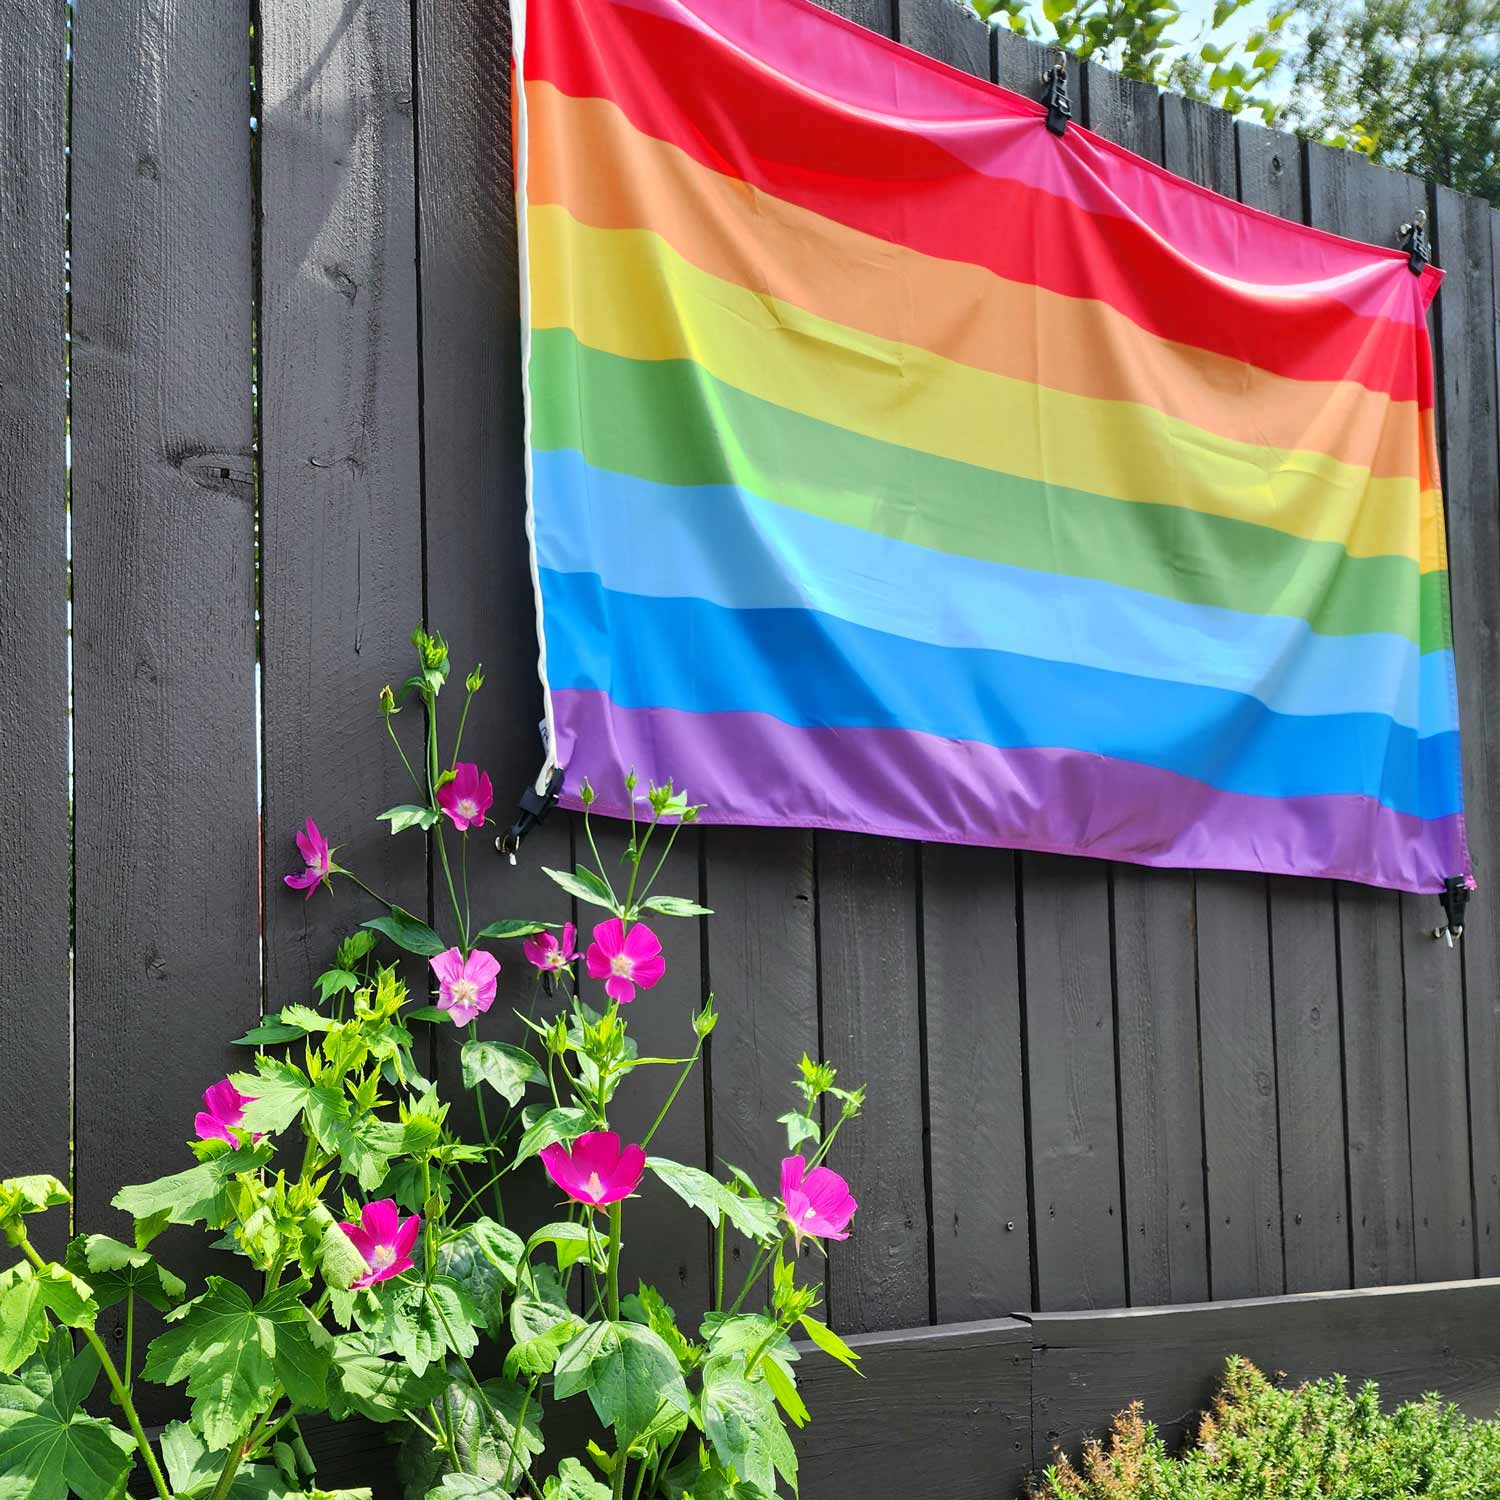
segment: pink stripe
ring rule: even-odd
[[[1074,124],[1061,141],[1044,130],[1016,127],[1041,115],[1041,105],[890,41],[804,0],[610,0],[615,6],[667,18],[742,53],[766,71],[768,91],[791,85],[831,108],[887,117],[893,127],[920,135],[982,175],[1019,182],[1064,198],[1087,210],[1135,221],[1158,238],[1165,266],[1181,261],[1235,283],[1262,289],[1282,287],[1297,301],[1328,299],[1366,316],[1419,325],[1443,274],[1430,265],[1419,279],[1410,275],[1403,251],[1365,244],[1284,220],[1198,186]]]
[[[1354,796],[1263,798],[1221,791],[1170,772],[1069,749],[1001,749],[904,730],[797,728],[755,713],[692,714],[670,709],[620,709],[599,691],[565,690],[553,694],[558,754],[567,771],[564,801],[574,808],[585,776],[599,797],[594,810],[624,816],[620,790],[626,770],[685,786],[709,823],[828,828],[918,840],[1084,855],[1146,865],[1231,869],[1343,879],[1402,890],[1440,892],[1445,876],[1468,869],[1462,815],[1424,821]]]

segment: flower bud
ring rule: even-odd
[[[579,798],[584,807],[588,807],[592,805],[595,799],[595,793],[586,776],[579,790]]]
[[[481,668],[483,664],[476,664],[465,679],[466,690],[471,694],[477,693],[484,684],[484,679]]]
[[[710,994],[702,1009],[693,1016],[692,1025],[695,1035],[700,1039],[706,1039],[713,1031],[717,1023],[718,1017],[715,1007],[714,996]]]
[[[380,708],[383,715],[389,717],[400,712],[392,688],[388,684],[381,689],[379,697]]]

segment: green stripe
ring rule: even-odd
[[[1010,476],[879,441],[776,406],[723,383],[691,361],[637,361],[594,350],[562,328],[532,334],[533,443],[538,450],[574,448],[599,467],[670,485],[735,484],[776,503],[933,549],[1045,572],[1095,578],[1186,602],[1307,619],[1323,635],[1393,632],[1434,651],[1448,645],[1446,573],[1420,574],[1413,560],[1388,556],[1351,559],[1340,546],[1179,507],[1124,501]]]

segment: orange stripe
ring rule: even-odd
[[[861,232],[704,167],[676,147],[636,131],[612,101],[571,98],[543,80],[526,83],[529,126],[528,201],[565,206],[579,221],[601,228],[646,228],[666,239],[685,259],[717,277],[806,309],[825,319],[920,348],[974,368],[1086,397],[1143,404],[1226,439],[1291,452],[1322,453],[1383,479],[1417,475],[1423,492],[1437,490],[1424,433],[1431,415],[1353,382],[1296,381],[1205,350],[1157,338],[1102,302],[1074,298],[1002,278],[974,264],[942,260]],[[1436,502],[1424,493],[1424,513]]]

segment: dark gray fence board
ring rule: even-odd
[[[1030,854],[1021,856],[1026,1013],[1034,1209],[1034,1248],[1038,1303],[1046,1308],[1115,1306],[1126,1301],[1118,1139],[1107,865],[1099,861]]]
[[[1287,879],[1272,881],[1271,938],[1281,1165],[1282,1221],[1287,1291],[1302,1292],[1349,1286],[1351,1272],[1338,978],[1331,889],[1329,882]]]
[[[1491,249],[1491,209],[1482,201],[1437,188],[1433,228],[1436,255],[1447,273],[1436,305],[1441,351],[1442,439],[1454,609],[1454,645],[1463,729],[1465,824],[1476,868],[1483,873],[1493,867],[1500,807],[1494,780],[1500,772],[1500,701],[1491,686],[1500,679],[1500,510],[1497,503],[1495,271]],[[1500,894],[1482,873],[1462,942],[1477,1271],[1488,1276],[1500,1268],[1500,965],[1493,922],[1500,917]],[[1438,961],[1453,959],[1444,944]]]
[[[350,886],[305,902],[282,888],[281,876],[297,863],[291,835],[309,815],[374,890],[420,915],[427,911],[427,871],[419,840],[392,837],[374,814],[412,798],[413,789],[380,724],[378,691],[411,671],[410,630],[423,616],[421,472],[419,467],[415,184],[410,11],[391,0],[351,8],[337,0],[314,0],[305,6],[268,6],[260,24],[262,97],[261,148],[264,703],[266,983],[271,1006],[303,1000],[339,938],[375,909]],[[395,723],[413,758],[420,754],[419,713],[411,705]],[[426,983],[425,965],[413,964],[412,983]]]
[[[1500,1399],[1500,1352],[1493,1337],[1494,1320],[1500,1312],[1500,1284],[1492,1281],[1310,1294],[1196,1306],[1125,1310],[1095,1315],[1039,1315],[1034,1317],[1033,1406],[1035,1463],[1044,1464],[1055,1443],[1070,1448],[1107,1426],[1110,1414],[1138,1398],[1170,1444],[1189,1433],[1212,1396],[1228,1355],[1239,1353],[1270,1375],[1294,1383],[1342,1371],[1354,1385],[1366,1379],[1378,1380],[1386,1407],[1435,1389],[1473,1415],[1492,1416]]]
[[[1163,142],[1160,93],[1153,85],[1129,79],[1098,65],[1075,65],[1082,79],[1082,119],[1089,129],[1153,162],[1160,162]]]
[[[819,1056],[815,890],[812,834],[799,830],[718,827],[704,829],[706,904],[716,912],[704,928],[709,988],[714,992],[720,1019],[710,1041],[710,1110],[715,1171],[726,1162],[750,1172],[765,1193],[779,1195],[780,1163],[789,1153],[786,1132],[777,1117],[801,1104],[793,1087],[802,1055]],[[728,1299],[733,1299],[749,1265],[745,1244],[731,1233],[726,1249],[725,1280]],[[836,1066],[847,1068],[844,1058],[833,1058]]]
[[[1235,126],[1237,170],[1240,197],[1243,202],[1281,217],[1301,221],[1304,217],[1303,171],[1300,141],[1243,118]]]
[[[810,1500],[843,1500],[850,1495],[941,1495],[946,1500],[1013,1500],[1029,1468],[1031,1330],[1023,1320],[1003,1319],[854,1337],[863,1379],[804,1344],[797,1374],[814,1420],[795,1437],[801,1466],[800,1490]]]
[[[1215,1297],[1276,1294],[1283,1289],[1280,1192],[1274,1043],[1271,1017],[1266,884],[1263,876],[1225,872],[1203,872],[1196,876],[1200,1005],[1211,1290]]]
[[[1238,176],[1234,119],[1224,111],[1171,93],[1162,93],[1161,100],[1163,147],[1160,160],[1172,172],[1229,197],[1238,196]]]
[[[847,19],[887,36],[894,35],[894,8],[897,0],[815,0],[824,8]]]
[[[0,305],[8,310],[0,326],[0,503],[6,532],[0,548],[0,860],[0,924],[7,950],[0,986],[0,1095],[12,1102],[0,1150],[0,1177],[45,1169],[66,1182],[70,1177],[70,883],[67,497],[64,451],[67,398],[65,378],[66,125],[66,16],[60,6],[38,13],[18,3],[0,4],[0,116],[6,131],[0,168]],[[35,1237],[47,1252],[57,1252],[67,1231],[66,1213],[36,1223]]]
[[[990,28],[964,0],[896,0],[896,33],[903,44],[980,78],[990,78]]]
[[[226,1073],[236,1055],[228,1042],[259,1014],[255,717],[255,552],[251,377],[252,247],[247,25],[230,11],[110,0],[79,15],[74,36],[72,164],[73,311],[72,390],[76,912],[74,1100],[78,1223],[128,1237],[128,1219],[107,1207],[117,1188],[192,1165],[186,1147],[203,1089]],[[164,1259],[194,1282],[210,1264],[223,1269],[202,1235],[183,1233],[161,1243]],[[100,1317],[109,1337],[119,1336],[122,1307]]]
[[[835,1159],[838,1170],[854,1184],[860,1204],[856,1233],[846,1242],[829,1247],[829,1307],[839,1331],[860,1332],[923,1323],[929,1318],[927,1188],[923,1149],[915,845],[855,834],[818,832],[816,839],[821,1026],[824,1053],[839,1066],[844,1082],[867,1084],[869,1103],[864,1117],[850,1124],[840,1136]],[[830,1102],[824,1124],[832,1123],[836,1106]]]
[[[923,951],[933,1244],[934,1310],[938,1324],[997,1315],[1031,1303],[1030,1232],[1024,1152],[1015,1147],[1025,1139],[1014,859],[976,848],[930,845],[922,849]]]
[[[1049,60],[1048,50],[1039,44],[1001,27],[994,27],[992,31],[992,79],[1002,86],[1032,99],[1039,99],[1042,89],[1042,76]]]

